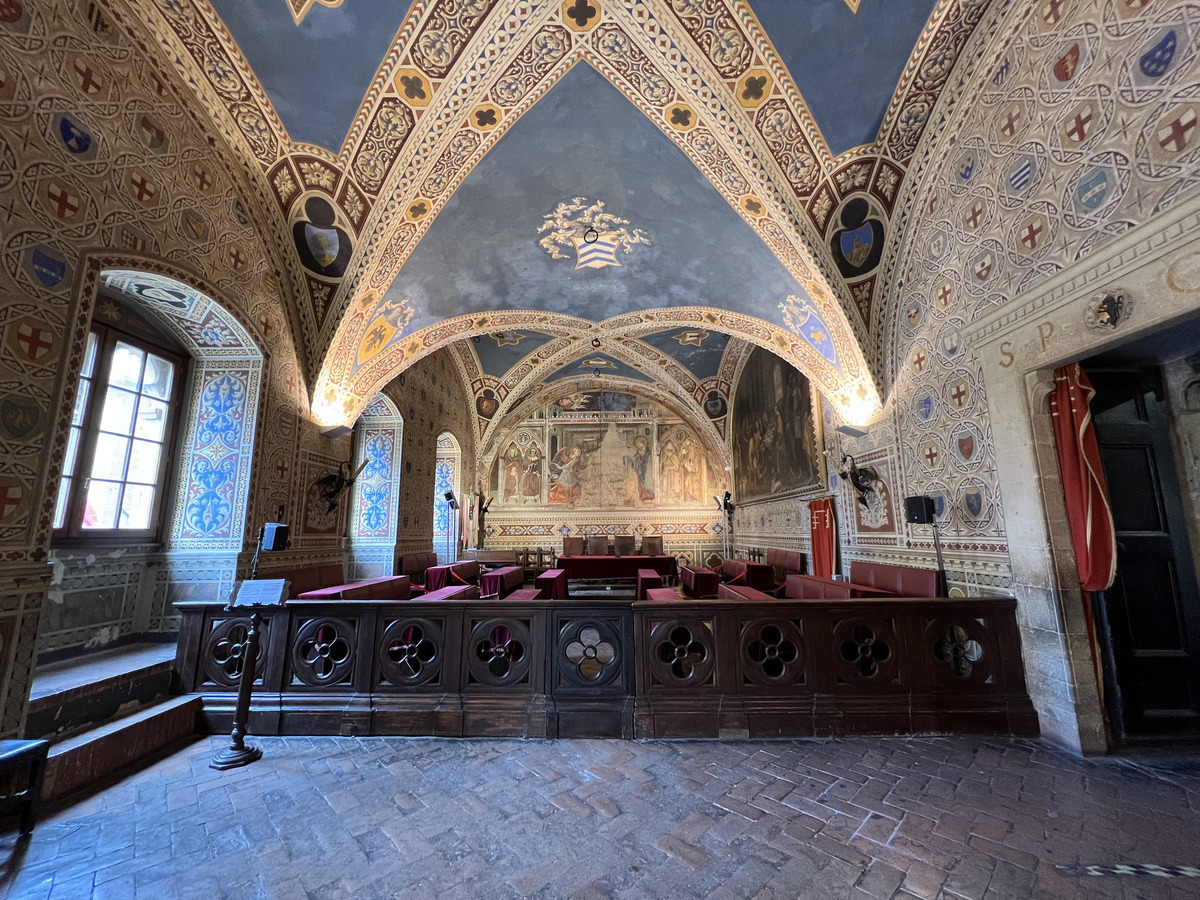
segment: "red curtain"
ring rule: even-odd
[[[1055,370],[1056,384],[1050,403],[1057,450],[1073,545],[1082,589],[1082,599],[1097,688],[1103,700],[1103,680],[1100,661],[1101,656],[1094,621],[1091,592],[1107,589],[1114,581],[1116,564],[1115,531],[1090,406],[1095,391],[1081,366],[1073,364]]]
[[[828,578],[832,577],[834,570],[836,548],[832,497],[812,500],[809,505],[812,549],[812,564],[814,576]]]
[[[1050,406],[1073,544],[1082,588],[1089,592],[1103,590],[1111,585],[1115,575],[1116,553],[1114,527],[1090,407],[1095,391],[1081,366],[1073,364],[1055,370],[1056,383]]]

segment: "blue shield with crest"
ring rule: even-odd
[[[1103,168],[1097,168],[1094,172],[1085,176],[1076,189],[1076,197],[1080,205],[1089,210],[1093,210],[1102,205],[1107,195],[1109,187],[1109,175]]]
[[[964,493],[964,503],[966,510],[971,517],[977,519],[982,515],[984,507],[984,498],[982,492],[977,488],[972,487],[967,489]]]
[[[1138,65],[1143,74],[1150,79],[1157,79],[1163,76],[1170,67],[1175,55],[1177,47],[1177,36],[1175,30],[1169,30],[1157,43],[1140,57]]]
[[[33,249],[31,260],[34,276],[46,287],[53,287],[62,281],[66,273],[66,260],[59,252],[45,245],[41,245]]]
[[[59,136],[68,152],[77,155],[85,154],[92,145],[92,136],[78,124],[65,115],[60,118],[58,125]]]

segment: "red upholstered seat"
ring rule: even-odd
[[[775,586],[773,569],[765,564],[742,559],[728,559],[723,561],[721,568],[721,580],[726,583],[746,585],[760,591],[772,591]]]
[[[851,599],[852,591],[847,582],[835,581],[814,576],[792,574],[787,576],[785,583],[784,596],[789,599]]]
[[[522,585],[524,581],[524,569],[517,566],[507,566],[483,573],[480,577],[480,590],[481,596],[507,596]]]
[[[536,585],[545,599],[568,599],[568,587],[565,571],[561,569],[551,569],[536,577]]]
[[[647,590],[645,599],[654,602],[665,602],[678,601],[683,599],[676,589],[667,587],[662,587],[658,588],[652,588]]]
[[[765,600],[775,600],[773,596],[762,591],[743,585],[722,583],[718,587],[717,599],[732,600],[752,600],[756,601]]]
[[[937,597],[937,570],[854,561],[851,565],[850,579],[853,583],[873,587],[897,596],[929,598]]]
[[[411,593],[409,577],[402,576],[388,576],[321,588],[300,593],[296,598],[304,600],[337,599],[408,600]]]
[[[799,551],[790,551],[773,548],[768,548],[766,556],[766,564],[772,567],[776,584],[781,585],[789,574],[805,574],[807,568],[805,555]]]
[[[647,590],[659,588],[663,586],[663,578],[655,569],[639,569],[637,574],[636,591],[635,595],[637,600],[645,600]]]
[[[509,593],[505,599],[509,601],[530,601],[544,599],[540,590],[536,588],[523,588]]]
[[[690,565],[684,567],[680,573],[680,581],[686,594],[692,597],[700,598],[717,596],[717,589],[721,579],[717,573],[701,566]]]
[[[425,594],[418,599],[422,601],[438,601],[456,599],[479,599],[479,591],[476,585],[468,585],[454,584]]]

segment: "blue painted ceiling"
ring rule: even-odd
[[[501,378],[522,359],[552,339],[550,335],[529,331],[514,331],[482,336],[473,345],[483,371],[490,376]]]
[[[660,351],[673,357],[689,369],[699,381],[716,375],[729,338],[727,334],[699,329],[675,329],[646,336],[643,340]]]
[[[606,354],[600,353],[590,353],[568,363],[545,379],[548,383],[575,376],[591,376],[598,369],[600,378],[619,376],[649,382],[653,380],[642,372]]]
[[[316,144],[336,153],[340,149],[369,84],[407,14],[410,3],[397,0],[351,0],[334,9],[316,3],[297,27],[284,0],[211,0],[253,68],[293,141]]]
[[[834,155],[875,140],[881,121],[913,49],[937,0],[862,0],[856,14],[844,0],[748,0],[751,7],[789,71]]]
[[[805,296],[800,285],[679,148],[591,67],[581,62],[515,124],[463,182],[419,244],[388,291],[388,300],[409,299],[415,314],[408,333],[447,318],[475,312],[510,309],[548,310],[597,321],[625,312],[668,306],[715,306],[738,310],[771,321],[780,320],[779,305],[789,294]],[[539,229],[560,203],[580,197],[605,203],[605,211],[629,221],[629,228],[642,230],[649,242],[618,251],[619,267],[576,268],[575,250],[568,245],[567,258],[556,259],[539,244]]]

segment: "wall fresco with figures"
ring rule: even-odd
[[[632,394],[596,391],[571,393],[530,417],[501,442],[501,449],[490,470],[489,493],[494,511],[515,507],[544,509],[552,518],[556,510],[692,508],[712,506],[711,493],[725,488],[720,466],[703,444],[696,431],[653,401]]]
[[[739,375],[732,410],[732,447],[736,501],[745,502],[797,490],[817,489],[821,486],[822,460],[813,410],[811,386],[804,375],[773,354],[758,348],[749,355]]]

